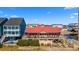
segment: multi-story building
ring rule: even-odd
[[[26,26],[25,22],[23,18],[10,18],[3,26],[3,35],[5,36],[5,40],[14,40],[18,38],[21,38],[24,32]]]
[[[38,39],[41,45],[42,44],[50,44],[48,43],[52,44],[54,42],[60,42],[61,38],[62,39],[60,35],[61,33],[61,28],[59,27],[53,27],[50,25],[42,25],[44,24],[35,26],[30,27],[26,27],[25,34],[23,37],[23,38],[28,40],[29,39]]]
[[[31,27],[39,25],[40,24],[27,24],[26,27]]]
[[[78,31],[78,23],[70,23],[68,26],[68,30],[70,31],[74,29],[77,33]]]
[[[53,27],[56,27],[63,28],[63,24],[52,24]]]
[[[78,40],[78,23],[70,23],[67,28],[69,33],[68,32],[68,36],[72,39],[74,39]]]
[[[0,18],[0,39],[3,35],[3,26],[8,19],[6,18]]]

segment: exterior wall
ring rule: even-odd
[[[39,40],[40,46],[42,44],[46,45],[47,44],[52,44],[52,41],[48,40]]]
[[[6,23],[8,19],[6,18],[0,25],[0,36],[4,35],[3,34],[3,26],[5,23],[5,21]]]
[[[1,25],[0,28],[0,36],[4,35],[3,34],[3,25]]]
[[[20,26],[20,31],[21,37],[23,35],[25,31],[26,25],[25,21],[23,20]]]
[[[52,27],[56,27],[63,28],[63,25],[61,24],[53,24]]]
[[[70,30],[75,29],[73,30],[78,31],[78,23],[72,23],[68,25],[68,30]]]
[[[43,38],[59,38],[60,37],[60,33],[25,33],[24,37],[29,38],[40,38],[38,39]]]
[[[0,36],[2,36],[2,26],[0,26]]]
[[[24,21],[24,19],[20,25],[7,25],[3,26],[3,33],[6,38],[8,38],[8,40],[12,39],[11,40],[18,38],[20,38],[23,34],[25,30],[26,25]]]
[[[30,40],[28,39],[37,40],[38,39],[41,46],[42,44],[45,45],[51,44],[52,45],[54,40],[56,39],[61,40],[64,38],[60,37],[60,33],[55,33],[57,34],[53,33],[52,34],[46,33],[41,33],[41,36],[40,33],[26,33],[23,37],[23,39]]]
[[[4,35],[7,37],[16,37],[20,36],[20,31],[19,26],[4,26],[4,30],[3,28],[4,32]]]

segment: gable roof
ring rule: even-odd
[[[20,25],[23,19],[24,18],[11,18],[3,25]]]
[[[6,20],[8,19],[6,18],[0,18],[0,24]]]
[[[42,32],[51,33],[57,33],[61,32],[61,28],[57,27],[53,27],[46,25],[37,25],[39,26],[31,27],[27,28],[27,26],[25,32],[28,33],[38,33]]]

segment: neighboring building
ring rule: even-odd
[[[3,35],[5,36],[5,40],[14,40],[18,38],[21,38],[24,33],[26,25],[24,19],[22,18],[11,18],[4,24],[3,29]]]
[[[68,30],[71,31],[73,28],[77,33],[78,31],[78,23],[70,23],[68,26]]]
[[[3,26],[8,19],[6,18],[0,18],[0,39],[3,35]]]
[[[27,24],[26,27],[36,26],[40,24]]]
[[[71,40],[72,39],[78,40],[78,23],[71,23],[67,26],[69,27],[67,28],[69,33],[68,36],[70,36]]]
[[[61,32],[62,35],[66,34],[68,32],[67,25],[63,25]]]
[[[67,25],[63,25],[62,30],[63,31],[67,31]]]
[[[52,24],[53,27],[56,27],[63,28],[63,25],[61,24]]]
[[[61,28],[57,27],[52,27],[51,25],[47,25],[41,24],[43,25],[39,25],[31,27],[26,27],[25,34],[23,37],[23,38],[28,40],[29,39],[38,39],[41,45],[42,43],[45,44],[51,43],[52,44],[54,42],[59,40],[60,38],[61,40],[60,36],[61,32]]]

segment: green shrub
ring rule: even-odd
[[[44,43],[41,43],[41,46],[44,46]]]
[[[22,46],[29,46],[28,40],[19,40],[17,44],[17,45]]]
[[[39,40],[35,40],[29,39],[28,42],[30,46],[39,46]]]
[[[31,45],[32,46],[39,46],[39,40],[32,40]]]
[[[76,40],[78,40],[78,35],[74,35],[73,38]]]
[[[17,44],[17,45],[22,46],[39,46],[39,40],[35,40],[30,39],[26,40],[19,40]]]
[[[50,42],[49,44],[48,42],[47,46],[51,46]]]

